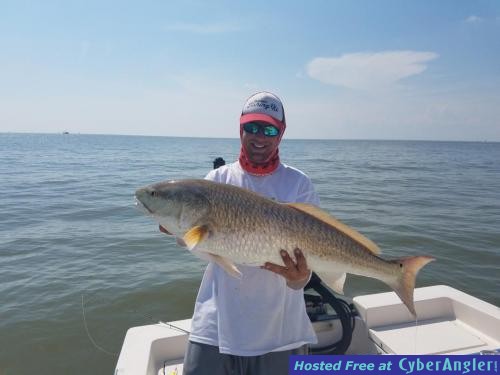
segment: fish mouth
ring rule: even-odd
[[[146,204],[141,201],[136,197],[135,198],[135,204],[136,208],[143,212],[147,214],[153,214],[153,212]]]

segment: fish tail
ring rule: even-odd
[[[413,256],[411,257],[406,257],[393,260],[391,262],[399,265],[402,269],[399,277],[391,282],[388,283],[393,289],[407,307],[411,314],[416,318],[416,313],[413,296],[415,287],[416,277],[421,268],[436,258],[425,256]]]

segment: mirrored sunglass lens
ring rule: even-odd
[[[246,123],[243,128],[244,128],[245,131],[249,133],[256,134],[259,130],[259,128],[258,124],[252,123]]]
[[[276,127],[272,125],[264,125],[266,126],[256,123],[254,123],[250,122],[243,125],[243,127],[244,131],[248,133],[255,134],[259,133],[259,131],[263,134],[268,137],[274,137],[278,135],[279,135],[279,129]]]
[[[279,131],[276,127],[272,126],[265,126],[263,129],[264,135],[267,136],[273,137],[278,135],[279,133]]]

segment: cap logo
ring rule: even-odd
[[[279,111],[278,106],[274,103],[267,104],[269,103],[265,100],[257,100],[253,102],[248,104],[248,109],[256,107],[263,108],[266,110],[270,109],[275,112],[277,112]]]

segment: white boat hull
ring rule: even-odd
[[[359,314],[356,318],[356,322],[351,343],[346,354],[468,354],[498,350],[500,346],[500,308],[450,287],[441,285],[415,289],[414,300],[419,319],[416,323],[394,292],[367,295],[356,297],[353,301]],[[182,363],[187,342],[191,319],[131,328],[127,332],[114,375],[157,375],[182,375]],[[339,320],[327,320],[313,323],[319,342],[316,346],[321,347],[338,341],[343,333]]]

